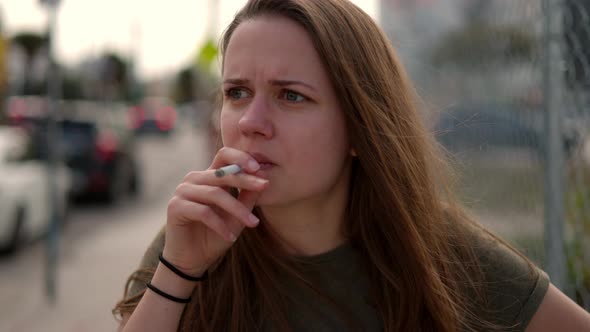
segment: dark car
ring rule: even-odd
[[[466,149],[480,149],[484,147],[528,149],[537,152],[540,156],[544,155],[546,135],[544,124],[545,119],[542,110],[526,109],[521,109],[512,104],[488,103],[470,103],[453,106],[441,113],[435,127],[435,132],[438,140],[450,151],[462,151]],[[568,157],[578,143],[577,132],[564,122],[562,130],[564,152]]]
[[[129,116],[131,127],[138,134],[152,134],[150,133],[170,135],[174,130],[176,126],[177,114],[176,108],[172,102],[166,98],[154,97],[150,97],[142,100],[142,102],[134,106],[129,108]]]
[[[140,187],[140,172],[136,154],[134,134],[129,130],[126,115],[126,108],[120,105],[83,101],[61,101],[59,105],[59,119],[57,123],[59,130],[59,152],[63,160],[72,172],[72,197],[77,198],[86,197],[99,198],[108,202],[114,203],[127,194],[138,194]],[[23,105],[38,103],[23,98],[17,99],[13,98],[9,104],[9,116],[13,122],[29,130],[34,138],[35,146],[38,155],[42,158],[47,158],[47,118],[42,113],[38,114],[28,113]],[[19,111],[14,111],[16,106]]]

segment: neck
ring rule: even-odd
[[[345,234],[345,214],[348,197],[349,178],[343,177],[344,179],[328,192],[318,196],[304,200],[293,202],[283,206],[261,206],[265,221],[278,236],[281,242],[285,245],[285,249],[291,254],[299,256],[311,256],[324,253],[333,249],[347,241]]]

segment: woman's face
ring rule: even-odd
[[[235,30],[225,53],[223,79],[224,98],[221,114],[221,132],[224,146],[235,148],[249,153],[261,163],[262,168],[257,174],[271,182],[258,201],[259,206],[283,205],[309,199],[315,200],[327,197],[339,190],[347,190],[349,177],[350,151],[344,116],[330,81],[310,38],[304,29],[289,19],[271,16],[264,16],[241,23]]]

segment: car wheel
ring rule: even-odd
[[[141,181],[140,177],[139,172],[136,166],[133,166],[131,172],[132,173],[130,177],[129,182],[128,191],[131,197],[135,198],[138,197],[141,191]]]
[[[105,193],[105,197],[106,203],[111,204],[115,204],[125,198],[127,186],[129,182],[129,172],[126,168],[128,167],[121,162],[116,165],[116,169],[114,173],[112,181],[109,186]]]

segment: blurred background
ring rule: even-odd
[[[219,35],[245,0],[173,0],[164,2],[100,0],[0,0],[0,331],[103,331],[117,328],[109,310],[121,296],[126,278],[136,267],[152,237],[164,224],[167,201],[187,171],[206,168],[215,149],[216,123],[212,114],[218,75],[217,43]],[[356,0],[387,32],[422,97],[422,114],[457,169],[457,194],[478,220],[514,244],[549,273],[553,282],[589,311],[590,301],[590,0]]]

